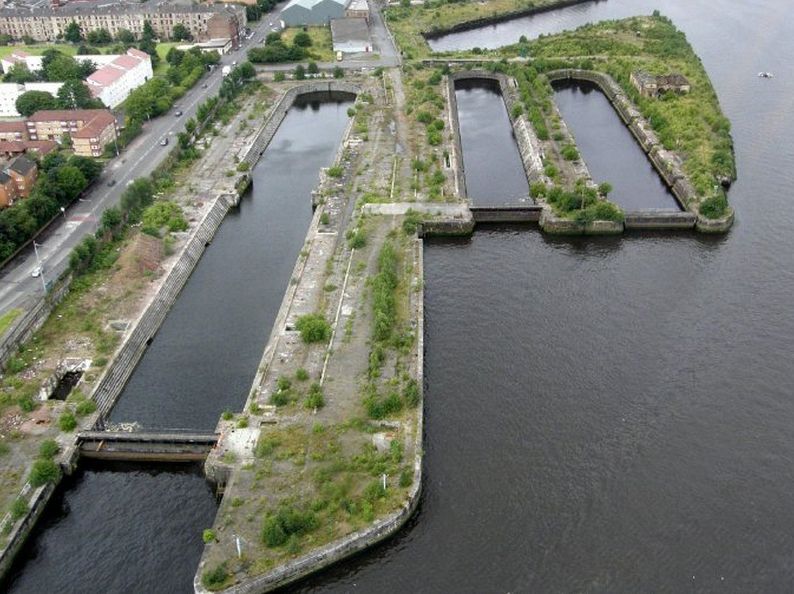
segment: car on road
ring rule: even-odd
[[[112,179],[108,181],[107,184],[108,187],[112,187],[117,183],[115,179]]]
[[[205,89],[209,86],[208,85],[207,83],[203,83],[201,88],[204,89]]]
[[[174,113],[175,116],[178,117],[182,115],[184,113],[180,110],[176,110]]]
[[[159,144],[162,146],[167,146],[169,142],[169,138],[165,137],[161,139]]]
[[[41,266],[37,266],[32,270],[31,275],[34,279],[40,277],[43,272],[43,267]]]

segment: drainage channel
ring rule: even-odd
[[[145,354],[111,414],[111,419],[135,422],[144,427],[190,427],[199,430],[213,429],[222,411],[242,407],[312,216],[310,193],[317,182],[318,169],[330,163],[348,119],[347,112],[353,96],[324,93],[298,96],[253,173],[253,189],[236,210],[229,213]],[[13,593],[36,593],[53,590],[83,592],[192,592],[192,578],[202,550],[201,531],[212,523],[218,504],[198,465],[108,463],[83,461],[77,473],[66,479],[20,554],[5,586]]]

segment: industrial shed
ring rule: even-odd
[[[372,51],[372,44],[367,20],[363,18],[345,18],[331,20],[331,28],[334,52],[353,53],[362,53]]]
[[[290,0],[281,13],[280,18],[284,26],[322,25],[326,25],[333,19],[343,18],[345,16],[346,0]]]

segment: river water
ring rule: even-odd
[[[678,203],[626,126],[625,126],[605,95],[593,84],[575,82],[555,83],[554,100],[575,139],[576,144],[596,183],[608,182],[614,187],[608,198],[627,211],[652,209],[680,211]]]
[[[483,79],[456,80],[455,90],[467,194],[473,205],[482,206],[513,204],[528,200],[529,187],[506,107],[497,83]],[[498,178],[498,185],[492,182]]]
[[[425,252],[426,321],[425,482],[419,513],[395,539],[292,588],[301,592],[786,592],[794,582],[794,395],[794,316],[790,305],[794,291],[794,199],[794,118],[790,107],[794,89],[794,2],[790,0],[667,0],[610,0],[532,19],[537,30],[554,30],[562,23],[661,10],[685,31],[703,61],[733,127],[739,178],[728,194],[738,219],[728,235],[714,239],[693,234],[632,234],[619,238],[553,240],[534,229],[479,229],[470,241],[428,242]],[[497,45],[533,31],[523,21],[457,37],[462,45],[482,45],[484,36]],[[756,78],[762,69],[775,72],[774,80]]]
[[[85,594],[119,592],[188,592],[203,549],[201,530],[212,525],[217,509],[216,500],[198,465],[166,466],[154,468],[149,465],[100,465],[87,463],[72,477],[65,479],[63,487],[51,502],[31,537],[21,551],[7,587],[13,594],[76,593]]]
[[[230,211],[129,380],[111,413],[112,421],[137,421],[144,427],[214,429],[223,410],[239,410],[246,398],[312,216],[311,192],[318,182],[319,169],[330,164],[348,120],[347,109],[352,103],[352,96],[335,95],[333,100],[326,94],[299,97],[279,128],[261,160],[253,171],[253,190],[243,199],[239,208]]]

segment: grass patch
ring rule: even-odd
[[[311,46],[307,47],[308,54],[307,59],[312,59],[319,62],[330,62],[335,61],[335,54],[332,47],[332,41],[330,27],[324,26],[310,26],[305,28],[312,42]],[[290,27],[283,31],[281,37],[285,44],[291,46],[297,33],[303,31],[303,27]]]
[[[2,336],[9,328],[13,323],[21,314],[22,310],[18,308],[12,308],[0,317],[0,336]]]

